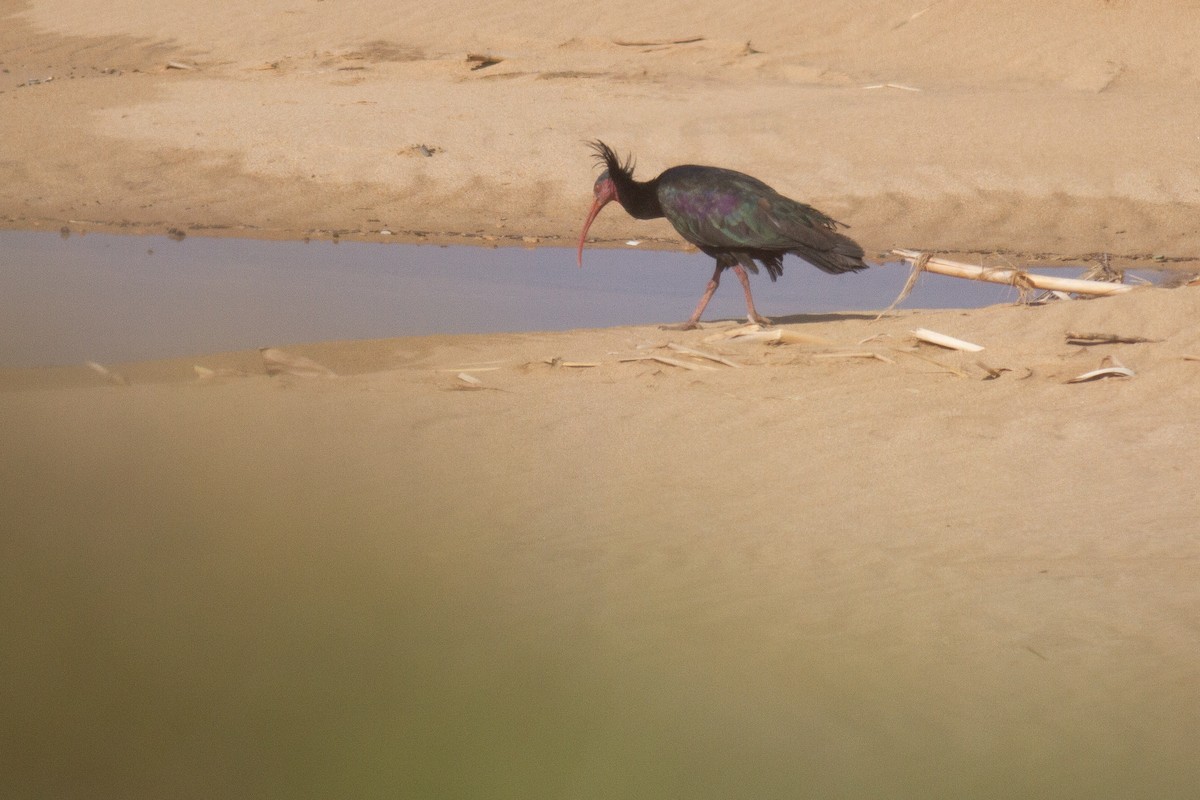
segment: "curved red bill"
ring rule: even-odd
[[[591,225],[607,201],[597,198],[592,205],[585,222],[582,230],[578,245],[577,262],[579,267],[582,268],[582,261],[583,249],[586,241],[587,235]]]
[[[582,257],[584,245],[591,225],[603,207],[617,197],[615,188],[610,180],[602,180],[597,183],[594,192],[595,198],[585,221],[578,245],[577,262],[579,267],[582,268]]]

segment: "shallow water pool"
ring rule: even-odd
[[[550,330],[680,322],[688,317],[711,274],[711,260],[702,254],[620,249],[586,250],[583,270],[577,268],[572,250],[362,243],[292,242],[192,237],[179,242],[163,237],[0,231],[0,317],[6,321],[0,344],[0,367],[142,360],[314,341],[438,334]],[[782,322],[793,316],[840,311],[877,311],[890,305],[907,278],[907,266],[891,264],[856,274],[832,276],[788,257],[783,277],[773,284],[762,274],[751,278],[759,311]],[[1016,299],[1013,289],[925,274],[904,308],[975,307]],[[723,282],[705,314],[705,320],[745,317],[744,299],[732,275]]]
[[[1185,532],[1128,531],[1139,547],[1116,545],[1123,517],[1095,530],[1062,521],[1087,502],[1102,502],[1114,481],[1089,478],[1098,452],[1115,476],[1127,467],[1104,443],[1063,456],[1090,439],[1077,414],[1085,401],[1064,403],[1062,427],[1014,416],[985,437],[908,416],[959,416],[974,395],[1010,388],[1013,382],[959,382],[961,402],[942,408],[915,381],[901,403],[847,406],[794,368],[786,396],[737,396],[672,375],[604,384],[563,372],[527,393],[445,391],[420,381],[236,382],[0,392],[0,798],[113,798],[689,798],[1191,798],[1200,782],[1196,617]],[[6,358],[36,363],[149,357],[306,340],[474,330],[520,330],[678,320],[689,312],[710,270],[702,256],[595,250],[580,272],[567,250],[505,250],[4,234],[0,298]],[[789,320],[834,309],[875,311],[891,302],[908,272],[897,265],[835,278],[792,262],[779,284],[755,280],[764,312]],[[925,276],[909,305],[965,305],[1012,299],[1009,289]],[[734,281],[717,296],[714,318],[743,312]],[[920,459],[940,466],[946,480],[926,485],[908,467]],[[1022,480],[995,480],[1014,463],[1035,470]],[[757,459],[776,447],[785,469],[764,469]],[[554,391],[559,403],[529,406],[532,391]],[[1078,468],[1080,491],[1063,490],[1067,464]],[[908,493],[912,504],[891,509],[882,498]],[[717,425],[718,437],[692,439],[701,424]],[[767,413],[741,416],[748,398]],[[670,391],[689,401],[654,403]],[[995,491],[959,493],[954,483]]]

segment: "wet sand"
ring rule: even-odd
[[[84,366],[0,372],[0,661],[4,666],[0,781],[10,797],[1190,797],[1200,780],[1193,744],[1200,733],[1200,529],[1194,484],[1200,289],[1180,287],[1028,308],[781,315],[784,329],[826,341],[778,345],[718,338],[727,323],[681,334],[639,325],[558,332],[330,341],[286,348],[330,368],[336,377],[269,376],[256,350],[110,365],[116,383]],[[639,155],[644,174],[684,159],[744,168],[844,219],[868,246],[987,251],[989,264],[1030,255],[1195,258],[1194,69],[1184,9],[1087,4],[812,6],[783,19],[750,5],[701,14],[631,4],[553,18],[522,2],[396,9],[392,4],[264,3],[236,18],[209,5],[117,3],[103,15],[79,3],[1,3],[2,219],[8,227],[287,237],[522,238],[566,242],[585,207],[593,172],[580,141],[597,135]],[[593,229],[600,238],[671,239],[670,231],[610,211]],[[985,346],[969,356],[913,344],[908,332],[922,326]],[[1067,384],[1110,356],[1136,376]],[[1067,332],[1116,333],[1142,343],[1076,345]],[[718,353],[738,367],[690,358],[669,344]],[[501,62],[472,72],[466,55],[499,54]],[[664,355],[706,370],[638,359]]]

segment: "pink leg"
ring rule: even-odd
[[[748,321],[762,325],[770,325],[772,321],[759,315],[755,309],[748,277],[744,268],[739,264],[732,268],[741,283],[744,290],[748,314]],[[707,302],[707,296],[704,301]]]
[[[699,319],[719,285],[721,273],[725,267],[719,261],[711,278],[691,317],[685,322],[677,325],[661,326],[665,329],[690,330],[698,327]]]

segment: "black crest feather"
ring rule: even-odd
[[[615,180],[625,179],[632,180],[633,175],[634,163],[632,156],[628,156],[623,163],[617,154],[607,145],[598,139],[588,143],[593,151],[597,163],[603,165],[610,175]]]

